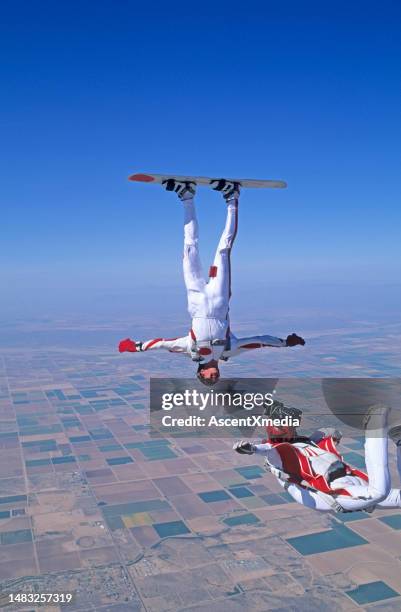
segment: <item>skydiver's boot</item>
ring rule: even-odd
[[[379,403],[369,407],[369,408],[363,418],[363,426],[366,432],[366,436],[368,431],[370,432],[375,431],[376,435],[383,436],[387,436],[388,428],[388,417],[391,410],[388,406]]]
[[[240,183],[223,179],[213,180],[210,182],[212,189],[221,192],[224,198],[227,203],[232,200],[238,200],[240,195]]]
[[[167,191],[174,191],[182,201],[192,199],[194,198],[196,190],[196,183],[189,181],[179,181],[175,179],[171,178],[161,182]]]
[[[388,434],[390,438],[395,443],[397,447],[401,447],[401,423],[390,428]]]

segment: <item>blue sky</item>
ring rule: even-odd
[[[88,296],[104,291],[132,300],[132,293],[156,295],[159,288],[169,286],[181,291],[181,210],[173,195],[154,187],[129,184],[127,174],[144,171],[286,179],[290,187],[284,192],[248,191],[242,196],[240,227],[234,258],[237,288],[263,284],[304,287],[328,283],[366,286],[399,283],[401,247],[400,233],[401,41],[401,5],[396,2],[271,2],[157,3],[147,10],[138,1],[101,2],[15,2],[3,7],[0,41],[2,58],[1,151],[2,241],[0,267],[9,305],[26,294],[44,301],[74,293]],[[218,195],[200,188],[198,202],[206,268],[225,217]]]

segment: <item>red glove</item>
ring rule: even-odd
[[[298,345],[305,345],[305,340],[301,337],[297,336],[294,332],[293,334],[287,336],[286,341],[286,346],[291,347]]]
[[[140,349],[136,342],[128,338],[123,340],[119,343],[119,351],[120,353],[125,352],[136,352]],[[138,345],[140,344],[139,342]]]

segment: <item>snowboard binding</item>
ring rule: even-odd
[[[240,192],[240,183],[238,182],[231,181],[224,179],[212,180],[211,179],[210,184],[213,190],[218,191],[222,193],[224,198],[227,202],[233,199],[238,199]]]
[[[173,178],[170,178],[163,181],[162,184],[167,191],[174,191],[178,196],[182,200],[191,199],[194,197],[196,190],[196,183],[191,181],[180,181]]]

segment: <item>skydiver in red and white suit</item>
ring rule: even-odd
[[[260,444],[253,444],[247,440],[234,444],[234,450],[242,454],[262,454],[265,458],[265,465],[296,502],[318,511],[350,512],[364,510],[371,512],[376,508],[383,509],[401,508],[401,490],[391,488],[391,483],[388,462],[388,436],[392,439],[397,447],[397,466],[401,480],[401,426],[395,427],[388,431],[388,409],[382,406],[377,406],[370,410],[365,422],[365,453],[366,473],[345,463],[337,448],[342,433],[335,429],[318,430],[309,437],[298,436],[294,428],[268,427],[268,440]]]
[[[126,339],[120,342],[119,351],[140,352],[158,349],[164,349],[174,353],[183,353],[199,363],[197,375],[204,384],[215,384],[219,378],[219,360],[225,360],[251,349],[266,347],[287,347],[306,344],[304,339],[292,333],[283,339],[268,335],[243,338],[237,338],[231,333],[229,318],[229,305],[231,294],[231,268],[230,261],[231,251],[237,232],[238,218],[239,184],[223,180],[214,182],[213,189],[222,192],[227,205],[227,214],[226,223],[217,248],[213,264],[210,268],[208,281],[204,279],[199,253],[199,242],[198,223],[194,204],[195,184],[168,179],[164,185],[168,191],[175,191],[184,205],[184,246],[183,269],[188,301],[188,310],[192,320],[192,328],[186,336],[172,339],[157,338],[141,342]]]

